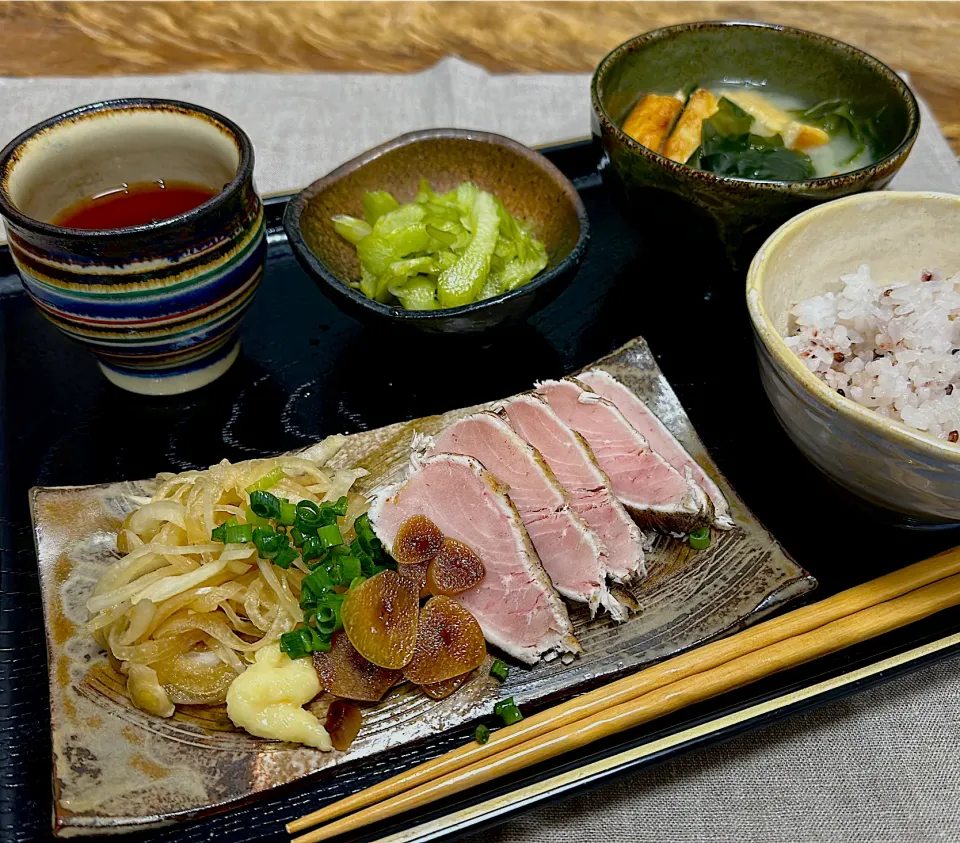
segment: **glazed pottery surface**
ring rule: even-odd
[[[105,375],[118,386],[135,392],[158,395],[180,393],[205,385],[226,371],[238,355],[237,328],[260,282],[265,258],[264,211],[253,184],[253,149],[248,137],[231,121],[204,108],[166,100],[131,99],[103,102],[77,108],[34,126],[0,152],[0,211],[4,215],[9,245],[26,291],[49,320],[95,353]],[[58,212],[78,201],[127,184],[162,180],[190,182],[220,191],[192,211],[149,224],[110,230],[71,229],[50,223]]]
[[[508,138],[490,133],[453,129],[436,129],[405,134],[363,154],[307,187],[287,205],[283,223],[297,259],[325,293],[354,318],[437,333],[463,334],[483,331],[523,318],[556,297],[576,274],[589,240],[587,213],[573,184],[544,156]],[[433,311],[411,311],[372,301],[346,283],[361,278],[356,248],[337,234],[330,220],[335,214],[363,215],[362,196],[367,191],[386,190],[402,203],[414,200],[421,179],[427,179],[435,190],[444,192],[467,180],[496,195],[512,215],[529,224],[548,251],[549,265],[529,283],[500,296],[460,307]]]
[[[915,280],[924,267],[950,274],[960,272],[960,197],[941,193],[865,193],[815,207],[785,224],[762,247],[748,270],[747,301],[754,330],[764,388],[782,425],[796,445],[825,474],[866,501],[901,515],[904,525],[932,527],[960,522],[960,446],[934,437],[884,417],[836,393],[808,370],[781,339],[791,331],[789,311],[798,301],[841,288],[840,277],[867,263],[873,279],[879,283]]]
[[[681,198],[685,212],[710,219],[731,255],[752,235],[770,233],[779,224],[817,203],[862,191],[880,189],[894,176],[911,150],[919,128],[919,108],[909,88],[893,71],[867,54],[834,39],[796,29],[759,23],[701,22],[668,27],[636,37],[616,48],[599,65],[590,86],[595,130],[630,201],[654,208],[664,193]],[[637,100],[646,92],[666,93],[719,80],[748,81],[796,96],[811,104],[834,97],[853,102],[860,113],[875,115],[881,148],[879,160],[868,167],[831,177],[794,182],[749,180],[719,176],[671,161],[641,145],[623,132],[619,126]]]

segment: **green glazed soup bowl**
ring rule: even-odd
[[[698,22],[667,27],[635,37],[613,50],[598,66],[591,84],[594,127],[610,163],[626,191],[627,200],[638,213],[650,214],[654,207],[677,208],[713,225],[730,258],[736,261],[747,245],[757,243],[784,221],[816,204],[863,191],[883,189],[905,161],[919,132],[919,110],[914,96],[901,78],[877,59],[845,43],[814,33],[771,24],[744,22]],[[796,97],[811,105],[833,97],[851,102],[859,114],[873,115],[878,139],[875,163],[848,173],[800,181],[762,181],[717,175],[674,162],[640,144],[622,131],[621,124],[637,100],[646,93],[668,94],[692,85],[721,82],[748,82]]]

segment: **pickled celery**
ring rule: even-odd
[[[457,263],[441,274],[437,284],[437,293],[440,306],[444,308],[461,306],[475,301],[482,288],[490,269],[490,260],[497,243],[500,221],[494,197],[487,192],[480,192],[474,197],[467,192],[467,201],[472,203],[471,221],[472,239]],[[458,202],[463,209],[467,202],[460,202],[458,189]]]
[[[363,197],[364,219],[341,214],[331,219],[337,232],[356,247],[361,266],[361,280],[349,283],[373,300],[413,310],[432,310],[460,306],[509,292],[525,284],[545,268],[548,262],[546,250],[526,225],[514,218],[495,196],[466,181],[447,193],[437,194],[428,182],[422,179],[415,201],[401,205],[386,191],[372,191]]]

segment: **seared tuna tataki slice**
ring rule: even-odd
[[[530,665],[548,653],[576,652],[580,650],[564,605],[555,591],[503,486],[477,460],[461,455],[439,454],[423,459],[406,481],[377,492],[372,498],[369,517],[373,529],[389,552],[400,527],[410,516],[423,515],[435,524],[445,536],[467,545],[483,562],[486,574],[479,585],[454,597],[475,616],[488,642]]]
[[[462,454],[476,459],[506,487],[544,567],[558,592],[569,599],[587,603],[594,612],[599,604],[605,605],[618,620],[627,616],[607,590],[605,579],[606,572],[599,540],[571,506],[568,498],[539,453],[517,434],[503,418],[491,412],[480,412],[462,419],[449,426],[438,436],[430,452]]]
[[[604,370],[595,369],[578,375],[577,379],[595,392],[613,403],[621,412],[632,426],[645,438],[652,449],[658,453],[680,473],[689,468],[694,481],[701,487],[711,500],[714,510],[714,525],[721,529],[730,529],[734,526],[726,499],[716,484],[663,423],[635,393]]]
[[[608,479],[596,461],[588,443],[560,418],[543,399],[535,395],[521,395],[507,402],[503,410],[514,430],[537,450],[567,493],[575,510],[601,540],[607,575],[620,583],[645,575],[644,555],[642,547],[643,535],[612,491]]]
[[[657,527],[671,532],[686,533],[709,524],[712,519],[712,505],[703,490],[691,479],[681,474],[662,457],[650,448],[646,440],[626,419],[616,406],[574,379],[548,381],[537,386],[536,393],[542,395],[563,420],[587,440],[600,466],[608,476],[615,494],[641,526]]]

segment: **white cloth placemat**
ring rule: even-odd
[[[447,58],[429,70],[414,74],[243,74],[201,73],[161,76],[74,78],[0,78],[0,147],[33,124],[69,108],[105,99],[136,96],[180,99],[212,108],[237,122],[252,137],[256,150],[256,180],[262,193],[293,192],[365,150],[407,131],[436,127],[480,129],[504,134],[534,146],[590,135],[589,74],[493,75],[461,59]],[[960,193],[960,168],[927,107],[922,103],[922,128],[915,149],[890,187],[902,190],[935,190]]]
[[[696,753],[558,805],[534,811],[497,830],[472,837],[470,843],[538,843],[603,840],[613,843],[721,843],[842,841],[852,843],[960,841],[960,679],[957,659],[706,751]],[[71,107],[107,98],[137,96],[176,98],[208,106],[233,119],[247,131],[256,145],[256,182],[263,193],[294,191],[370,147],[406,131],[441,126],[480,129],[502,133],[534,146],[590,134],[589,74],[494,75],[458,59],[447,59],[428,71],[409,75],[375,74],[210,74],[78,79],[0,79],[0,144],[34,123]],[[960,168],[927,107],[921,102],[922,129],[914,151],[890,187],[903,190],[931,190],[960,193]]]

